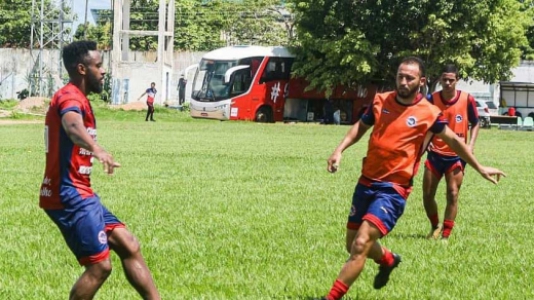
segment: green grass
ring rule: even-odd
[[[7,99],[3,100],[0,100],[0,109],[7,110],[12,110],[19,102],[19,101],[11,99]]]
[[[93,172],[93,185],[107,207],[118,216],[141,241],[144,255],[164,299],[304,299],[326,295],[347,256],[344,249],[345,224],[366,143],[357,144],[346,152],[339,172],[333,175],[326,172],[326,159],[349,128],[345,126],[266,124],[191,119],[184,113],[160,109],[155,112],[156,123],[144,122],[144,112],[111,111],[96,105],[99,142],[122,164],[116,175],[108,177],[97,164]],[[530,178],[534,164],[534,133],[493,130],[481,130],[475,153],[483,163],[503,169],[509,175],[497,186],[492,186],[469,168],[460,194],[460,209],[456,227],[448,244],[423,239],[429,227],[421,202],[421,173],[418,177],[404,215],[393,232],[382,240],[383,244],[402,255],[404,260],[385,289],[378,291],[372,290],[372,280],[376,272],[376,265],[370,261],[348,294],[351,299],[534,299],[533,247],[532,230],[534,223],[533,186]],[[44,166],[42,124],[0,126],[0,217],[2,244],[0,248],[0,299],[58,299],[67,297],[70,287],[83,270],[69,251],[56,227],[38,207],[38,193]],[[117,255],[112,254],[114,271],[97,295],[97,299],[139,299],[124,277]],[[440,215],[443,210],[444,190],[442,184],[439,191]]]

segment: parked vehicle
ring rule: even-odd
[[[483,128],[488,128],[491,126],[490,117],[494,111],[493,110],[495,109],[491,109],[491,114],[487,103],[490,102],[494,105],[493,102],[489,101],[479,100],[475,100],[478,114],[479,116],[480,127]],[[494,110],[497,111],[497,109]]]
[[[302,78],[291,77],[291,68],[295,57],[286,47],[234,46],[214,50],[204,55],[198,65],[193,83],[190,111],[191,116],[197,118],[208,118],[224,120],[249,120],[259,122],[294,121],[333,123],[333,114],[338,111],[340,122],[344,124],[351,124],[357,121],[362,108],[371,103],[378,90],[378,86],[370,84],[360,85],[350,88],[339,86],[334,87],[330,96],[326,96],[324,92],[313,89],[309,90],[307,81]]]
[[[491,116],[495,116],[499,115],[499,110],[498,108],[493,101],[487,101],[485,102],[488,108],[489,115]]]

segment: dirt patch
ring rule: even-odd
[[[29,114],[41,115],[45,115],[48,107],[48,98],[40,97],[30,97],[20,101],[14,108],[14,111],[16,111]]]
[[[15,109],[23,111],[29,111],[35,108],[40,108],[45,106],[45,102],[49,99],[48,98],[40,97],[30,97],[20,101],[15,107]]]
[[[4,110],[0,110],[0,118],[5,118],[11,116],[12,112],[10,111]]]
[[[138,101],[130,103],[121,105],[110,106],[112,107],[110,108],[118,109],[122,109],[127,111],[134,110],[139,111],[148,109],[147,108],[147,106],[145,102],[141,101]]]

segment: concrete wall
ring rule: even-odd
[[[5,48],[0,50],[0,99],[17,99],[17,93],[24,89],[29,88],[29,75],[36,64],[38,64],[38,51],[35,51],[33,57],[29,49],[17,49]],[[154,67],[149,65],[157,60],[156,53],[148,52],[137,52],[133,51],[129,53],[129,59],[134,62],[129,62],[124,69],[127,76],[127,83],[121,81],[121,87],[127,86],[129,89],[122,89],[128,98],[121,97],[121,103],[131,102],[136,101],[139,97],[150,85],[151,79],[159,71]],[[205,52],[174,52],[174,70],[169,70],[168,93],[168,99],[156,99],[159,104],[163,103],[164,101],[177,102],[178,96],[177,86],[180,74],[189,66],[198,63]],[[44,89],[44,92],[50,96],[68,80],[67,74],[62,65],[61,66],[62,79],[60,76],[59,50],[43,50],[43,65],[49,72],[47,82],[50,82],[49,88]],[[194,72],[190,72],[188,78],[188,84],[186,94],[186,101],[189,101]],[[110,52],[103,52],[104,66],[108,71],[110,64]],[[158,90],[165,87],[156,86]]]
[[[129,55],[129,59],[136,62],[126,62],[120,63],[121,73],[121,77],[126,78],[129,86],[128,95],[124,95],[124,90],[120,90],[121,97],[114,98],[114,104],[130,103],[138,100],[140,95],[144,93],[146,89],[150,87],[150,82],[156,82],[156,87],[158,94],[155,99],[156,103],[161,104],[165,102],[173,103],[178,101],[178,81],[181,74],[183,74],[186,68],[194,64],[198,64],[202,56],[206,52],[174,52],[174,69],[167,70],[169,76],[168,80],[163,80],[165,86],[161,86],[155,78],[160,78],[159,71],[156,65],[152,65],[155,61],[156,57],[155,53],[145,53],[135,52]],[[194,69],[187,73],[188,83],[186,89],[186,102],[189,102],[194,74]],[[170,95],[165,100],[160,97],[164,94]],[[167,93],[160,93],[163,89],[167,89]],[[121,87],[125,88],[124,79]]]

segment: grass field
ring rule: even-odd
[[[339,172],[333,175],[326,172],[326,159],[348,129],[344,126],[265,124],[190,119],[185,113],[156,111],[157,123],[146,123],[142,112],[98,110],[98,140],[123,165],[113,177],[105,176],[98,164],[93,171],[93,185],[107,207],[124,221],[142,243],[143,252],[164,299],[308,299],[326,294],[347,256],[344,247],[345,223],[366,142],[356,145],[346,152]],[[389,285],[378,292],[372,289],[372,280],[378,269],[371,260],[348,294],[348,299],[534,299],[534,264],[532,230],[534,226],[534,192],[532,176],[534,165],[534,133],[493,130],[481,130],[476,152],[481,162],[503,169],[508,175],[499,186],[492,186],[469,168],[461,191],[459,216],[449,244],[423,239],[429,227],[421,202],[421,173],[418,177],[404,215],[393,232],[382,240],[384,244],[403,256],[403,262],[393,274]],[[3,242],[0,248],[0,299],[66,299],[71,286],[82,270],[66,246],[57,228],[38,207],[38,193],[44,167],[42,124],[0,126],[0,236]],[[113,254],[114,271],[99,293],[97,299],[139,299],[123,275],[117,256]],[[444,191],[441,185],[439,193],[440,215],[443,211]]]

